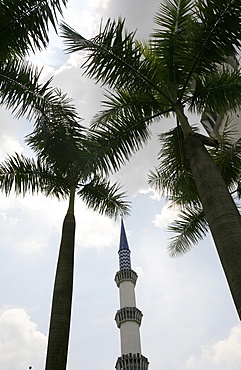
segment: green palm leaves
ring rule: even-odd
[[[86,74],[97,81],[117,90],[128,89],[127,93],[131,94],[132,89],[152,93],[152,99],[149,98],[149,105],[155,101],[154,97],[158,98],[158,107],[159,115],[168,109],[173,110],[173,105],[182,100],[187,104],[192,101],[193,83],[195,77],[199,75],[205,75],[218,70],[217,64],[222,63],[230,56],[235,55],[235,46],[239,46],[240,42],[238,37],[234,36],[232,21],[234,13],[236,18],[234,24],[240,20],[240,6],[239,1],[213,2],[178,0],[180,1],[163,1],[155,17],[156,28],[147,43],[136,42],[134,38],[135,34],[124,29],[124,21],[120,19],[116,21],[108,21],[105,27],[101,28],[99,35],[93,39],[87,40],[65,24],[61,25],[62,34],[67,45],[67,51],[72,52],[88,50],[87,59],[83,67]],[[224,25],[228,31],[222,34],[224,42],[220,39]],[[163,104],[163,109],[159,110]]]
[[[203,210],[201,206],[194,206],[196,207],[186,206],[179,214],[179,218],[172,223],[169,227],[169,231],[173,232],[175,234],[171,238],[168,248],[169,253],[171,257],[177,257],[187,252],[205,236],[209,230],[208,224]]]
[[[57,17],[57,13],[62,14],[62,6],[66,6],[67,2],[66,0],[50,0],[52,1],[44,0],[40,1],[32,0],[20,1],[22,0],[3,0],[0,5],[1,23],[0,32],[1,36],[0,47],[1,60],[8,58],[11,56],[16,55],[22,56],[26,55],[28,51],[37,49],[40,50],[47,46],[49,40],[48,36],[48,32],[50,24],[56,29]]]
[[[190,134],[198,135],[190,125],[186,116],[187,111],[198,114],[206,110],[223,112],[232,111],[241,105],[241,75],[239,69],[231,69],[227,61],[233,60],[240,45],[240,35],[238,25],[241,19],[241,4],[239,0],[215,1],[166,0],[162,2],[154,18],[155,28],[147,42],[135,41],[135,32],[128,32],[124,27],[124,20],[109,21],[101,27],[99,35],[88,41],[64,23],[60,27],[69,52],[87,50],[86,60],[83,66],[85,74],[110,88],[105,94],[102,110],[92,119],[93,139],[99,142],[99,158],[103,158],[104,163],[108,162],[115,170],[136,151],[140,149],[150,138],[150,124],[171,113],[177,115],[178,127],[161,136],[161,150],[159,154],[160,166],[150,174],[150,185],[183,207],[189,207],[183,217],[187,220],[187,213],[194,220],[195,207],[199,209],[197,218],[204,217],[201,204],[189,162],[186,155],[185,138]],[[239,177],[238,152],[235,150],[237,174],[233,173],[234,167],[229,161],[225,162],[226,171],[220,160],[234,149],[234,143],[224,147],[224,139],[220,139],[220,149],[211,151],[213,157],[225,179],[227,185],[237,183]],[[180,227],[185,227],[182,221],[176,229],[179,236],[185,234],[187,243],[191,241],[191,234],[183,233]],[[207,139],[205,143],[215,146],[215,141]],[[175,251],[175,238],[171,245]]]
[[[20,194],[24,195],[29,192],[33,194],[46,189],[48,180],[52,175],[50,169],[48,169],[46,163],[42,162],[41,164],[40,160],[35,161],[34,159],[28,158],[18,154],[7,158],[4,163],[1,167],[0,174],[0,186],[7,196],[13,190],[16,194]]]
[[[49,41],[48,32],[51,24],[56,31],[57,25],[57,15],[62,13],[62,7],[68,3],[64,0],[38,1],[26,0],[28,1],[14,0],[15,1],[3,0],[0,5],[1,22],[0,35],[0,104],[11,110],[17,117],[24,115],[29,119],[33,118],[36,119],[37,112],[46,110],[47,104],[54,105],[57,97],[55,90],[50,87],[51,79],[42,85],[39,81],[40,75],[40,71],[24,59],[30,51],[40,50],[46,47]]]
[[[13,190],[17,194],[35,193],[42,192],[46,195],[51,195],[60,198],[65,198],[70,196],[71,189],[78,194],[83,201],[91,208],[109,216],[117,216],[118,210],[125,215],[128,211],[128,203],[123,199],[124,193],[119,191],[120,187],[117,183],[112,184],[102,176],[101,172],[98,168],[89,151],[88,144],[88,140],[85,134],[85,130],[80,126],[76,125],[66,124],[64,117],[61,125],[56,122],[50,122],[49,126],[38,126],[27,140],[38,155],[36,160],[16,154],[7,158],[0,166],[0,187],[7,195]]]

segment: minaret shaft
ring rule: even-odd
[[[139,325],[137,322],[133,321],[130,322],[128,321],[122,323],[120,328],[121,342],[121,355],[130,354],[128,353],[133,353],[138,354],[136,353],[141,353],[141,343],[140,338]]]
[[[136,307],[136,303],[135,294],[134,285],[132,281],[123,281],[122,283],[121,281],[119,288],[120,306],[121,308],[126,307]]]

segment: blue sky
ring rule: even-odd
[[[150,370],[240,370],[241,352],[241,328],[211,237],[207,237],[189,253],[178,259],[170,259],[167,252],[169,234],[166,228],[176,215],[168,209],[165,199],[160,199],[147,188],[147,172],[154,167],[158,150],[157,132],[161,132],[172,125],[172,121],[162,121],[153,127],[153,140],[126,165],[114,178],[120,180],[132,203],[132,214],[124,221],[131,251],[132,267],[139,275],[136,289],[137,305],[144,315],[141,332],[143,354],[150,360]],[[44,364],[53,283],[62,223],[67,207],[65,202],[45,198],[41,195],[16,198],[14,194],[7,198],[0,194],[0,253],[1,257],[0,278],[0,370],[27,370],[29,365],[35,370],[43,370]],[[120,354],[119,331],[114,321],[115,312],[119,307],[118,290],[114,282],[114,276],[118,268],[118,252],[120,228],[120,221],[115,222],[90,211],[77,198],[76,207],[76,260],[72,323],[68,366],[68,370],[77,370],[81,367],[90,370],[114,369],[116,359]],[[128,29],[138,29],[138,36],[143,39],[151,32],[153,15],[159,4],[158,0],[147,3],[142,0],[102,0],[82,1],[70,0],[65,15],[66,22],[87,37],[94,36],[98,31],[101,18],[126,16]],[[62,40],[53,35],[48,50],[34,57],[33,61],[44,68],[44,76],[54,75],[54,84],[72,97],[87,125],[100,106],[101,88],[81,75],[80,66],[84,55],[64,55]],[[22,120],[18,121],[1,108],[0,145],[0,159],[15,151],[29,155],[31,151],[25,146],[23,138],[32,130],[32,124]]]

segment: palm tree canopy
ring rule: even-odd
[[[29,51],[40,50],[48,45],[49,38],[48,34],[50,23],[57,32],[57,17],[58,13],[62,16],[62,7],[67,5],[67,0],[43,0],[39,1],[33,0],[5,0],[0,3],[1,24],[0,31],[0,48],[1,60],[9,59],[14,55],[25,56]]]
[[[241,20],[241,4],[239,0],[213,1],[167,0],[162,2],[154,20],[156,27],[147,42],[135,41],[135,32],[128,32],[124,27],[124,20],[120,19],[113,21],[109,20],[97,36],[91,40],[87,40],[65,24],[61,23],[61,30],[68,52],[87,50],[86,60],[83,66],[86,75],[110,87],[110,91],[105,93],[105,99],[103,103],[103,109],[93,120],[93,128],[98,127],[101,136],[105,131],[106,155],[112,164],[116,167],[134,151],[139,149],[149,137],[148,127],[150,123],[170,113],[175,112],[184,106],[189,110],[196,113],[201,113],[205,109],[222,111],[233,110],[241,104],[241,75],[239,70],[231,71],[226,62],[228,58],[234,58],[240,45],[241,36],[238,25]],[[111,144],[115,145],[116,163],[113,157],[113,151],[107,141],[112,137],[116,137]]]
[[[166,134],[161,139],[163,147],[159,154],[160,166],[150,174],[150,184],[171,198],[173,202],[181,205],[181,219],[172,230],[179,233],[172,241],[170,248],[173,255],[184,252],[207,232],[207,224],[197,192],[188,161],[185,156],[184,139],[186,134],[195,133],[195,129],[190,126],[185,116],[184,110],[199,114],[205,111],[232,112],[241,105],[241,74],[239,68],[231,69],[228,61],[236,58],[241,42],[240,24],[241,18],[241,0],[163,0],[154,18],[155,28],[147,42],[140,42],[135,39],[135,33],[125,29],[125,21],[121,19],[114,21],[109,20],[94,39],[87,40],[66,24],[62,22],[61,30],[68,52],[87,51],[86,60],[83,66],[84,73],[109,88],[105,93],[102,111],[95,116],[92,122],[93,131],[91,135],[94,143],[100,143],[96,156],[104,165],[116,170],[137,150],[141,148],[150,137],[149,124],[173,113],[177,115],[177,128]],[[230,190],[240,182],[240,142],[234,143],[219,137],[220,143],[219,148],[210,151]]]
[[[51,120],[48,116],[47,121],[37,125],[32,134],[27,137],[27,142],[37,154],[37,159],[27,158],[22,155],[16,154],[8,157],[4,162],[0,164],[0,187],[2,191],[9,195],[11,191],[24,195],[29,192],[33,194],[41,192],[48,196],[55,196],[58,198],[65,198],[69,197],[72,190],[77,193],[82,200],[91,208],[109,216],[117,216],[118,212],[126,215],[129,211],[129,204],[125,199],[125,193],[120,191],[121,187],[118,183],[111,184],[109,180],[102,176],[101,172],[95,164],[94,160],[91,156],[88,145],[85,128],[76,121],[72,121],[72,115],[68,116],[68,111],[61,121],[54,122],[54,115]]]
[[[135,40],[135,33],[124,30],[124,20],[113,21],[109,20],[103,30],[101,29],[99,35],[91,40],[87,40],[65,24],[61,25],[62,34],[67,45],[67,52],[73,52],[88,49],[87,59],[84,65],[85,73],[94,79],[117,89],[123,87],[143,87],[151,91],[151,86],[163,101],[163,105],[183,101],[183,95],[190,90],[189,82],[196,76],[204,75],[217,70],[217,65],[226,61],[228,57],[232,57],[236,52],[235,47],[240,47],[240,33],[238,25],[241,19],[240,11],[241,6],[239,0],[213,1],[180,0],[170,1],[163,1],[154,19],[156,27],[148,42],[142,43]]]

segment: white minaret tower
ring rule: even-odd
[[[119,289],[120,301],[120,309],[116,312],[115,320],[117,325],[120,330],[121,350],[121,357],[118,358],[115,366],[116,370],[148,370],[148,359],[141,354],[140,328],[142,317],[142,312],[136,307],[135,292],[135,286],[138,276],[131,268],[130,251],[125,231],[123,220],[121,220],[121,230],[119,252],[119,266],[120,270],[116,273],[115,281]]]

